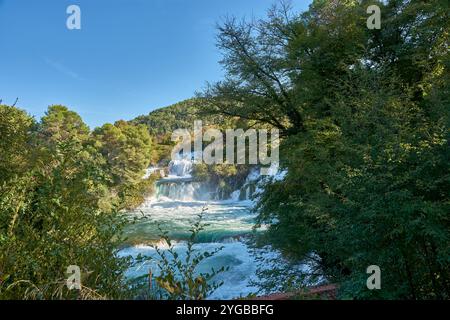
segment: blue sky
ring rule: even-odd
[[[242,17],[262,17],[275,0],[43,0],[0,0],[0,98],[7,104],[12,104],[19,97],[18,106],[39,118],[51,104],[62,104],[78,112],[91,128],[121,119],[128,120],[159,107],[163,107],[190,97],[203,88],[206,82],[220,80],[223,74],[219,64],[220,54],[215,46],[216,22],[227,15]],[[66,8],[72,4],[80,5],[82,30],[67,30],[66,25],[67,16]],[[310,0],[294,0],[293,5],[298,10],[306,10]]]

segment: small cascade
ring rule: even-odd
[[[235,191],[231,193],[230,198],[230,199],[234,201],[238,201],[240,198],[240,192],[241,194],[240,190],[235,190]]]
[[[239,194],[239,200],[251,200],[253,195],[254,195],[256,188],[256,184],[254,183],[248,183],[241,188],[241,190]]]
[[[204,183],[192,181],[192,177],[191,173],[193,168],[193,156],[189,154],[190,155],[179,155],[178,159],[171,160],[168,166],[169,173],[168,176],[157,181],[156,186],[156,196],[157,200],[195,201],[207,201],[212,199],[213,192],[207,188]]]
[[[186,201],[190,201],[201,200],[206,201],[211,199],[210,194],[203,184],[198,182],[188,181],[180,179],[178,182],[176,179],[172,179],[165,181],[164,179],[157,182],[156,191],[156,195],[157,199],[167,198],[171,200]]]
[[[230,199],[235,201],[240,200],[256,200],[263,191],[265,183],[272,182],[280,181],[284,179],[287,173],[287,170],[279,170],[279,163],[274,163],[268,168],[266,168],[266,175],[261,175],[261,168],[256,167],[252,168],[245,181],[243,185],[240,189],[235,191],[231,193]]]
[[[149,179],[152,174],[158,173],[162,178],[163,176],[163,169],[158,167],[151,166],[145,170],[145,173],[142,179]]]
[[[169,177],[191,177],[191,173],[193,166],[192,160],[188,159],[176,159],[178,160],[174,160],[170,161],[169,166]]]
[[[253,168],[248,175],[243,185],[240,189],[241,190],[237,190],[232,193],[232,199],[243,200],[251,200],[252,197],[257,187],[257,184],[261,176],[260,177],[260,172],[258,168]]]

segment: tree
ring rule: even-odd
[[[269,124],[279,129],[283,136],[296,134],[305,130],[305,122],[310,113],[323,112],[324,106],[330,91],[328,85],[341,75],[362,56],[363,50],[361,43],[365,37],[362,28],[351,16],[362,9],[354,5],[356,1],[344,1],[342,5],[336,7],[331,3],[319,2],[307,12],[301,15],[293,14],[288,4],[283,2],[269,11],[267,20],[240,22],[233,18],[228,19],[218,27],[218,46],[223,52],[222,64],[227,72],[225,80],[209,86],[204,95],[208,102],[209,111],[256,121]]]
[[[108,124],[96,129],[93,133],[91,140],[93,145],[100,153],[106,161],[103,169],[108,173],[108,185],[113,192],[119,195],[120,207],[132,207],[138,205],[144,200],[143,195],[150,192],[153,184],[152,180],[142,181],[145,169],[149,166],[152,154],[151,141],[151,137],[145,125],[134,125],[121,121],[117,121],[114,125]]]
[[[40,130],[40,134],[44,136],[43,139],[51,143],[59,143],[66,142],[70,139],[76,140],[80,142],[86,140],[89,135],[89,127],[83,122],[81,118],[77,113],[70,111],[67,107],[59,105],[51,105],[45,115],[41,120]]]
[[[301,130],[303,125],[302,115],[292,100],[293,98],[288,89],[290,85],[290,79],[289,75],[292,70],[282,61],[286,53],[282,51],[289,38],[293,33],[292,29],[288,26],[282,30],[276,28],[282,24],[275,20],[279,17],[274,15],[274,20],[268,23],[258,22],[251,23],[239,22],[234,19],[229,19],[219,28],[218,47],[225,52],[221,63],[227,71],[227,77],[224,81],[211,85],[204,94],[210,112],[253,120],[263,123],[267,123],[281,130],[283,134],[289,130],[294,131]]]
[[[128,295],[124,282],[124,272],[129,266],[128,259],[116,256],[122,237],[121,231],[126,221],[113,205],[106,210],[101,205],[109,195],[107,181],[108,172],[104,171],[105,159],[89,143],[89,132],[78,115],[61,106],[51,107],[40,123],[36,124],[25,112],[13,107],[0,106],[0,127],[2,132],[0,190],[0,299],[45,299],[100,298],[104,297],[119,298]],[[81,291],[69,291],[66,287],[66,270],[69,265],[79,265],[83,274]]]
[[[5,105],[0,105],[0,133],[1,137],[0,144],[0,176],[5,180],[16,174],[23,174],[27,169],[31,157],[30,152],[31,141],[30,132],[34,129],[35,123],[32,117],[31,117],[23,111],[14,107],[10,107]]]
[[[224,52],[223,63],[227,72],[226,81],[213,85],[205,94],[209,102],[209,111],[270,124],[283,131],[280,160],[288,173],[284,180],[268,182],[257,206],[258,222],[270,226],[259,240],[282,250],[286,256],[296,260],[312,259],[320,265],[324,278],[341,284],[340,293],[342,297],[358,298],[449,299],[449,253],[450,244],[449,205],[449,87],[448,13],[443,2],[438,0],[429,2],[393,0],[378,4],[382,9],[384,27],[380,30],[367,30],[365,9],[370,2],[346,1],[314,1],[307,12],[297,15],[289,13],[286,6],[270,11],[268,20],[248,23],[229,20],[219,28],[219,46]],[[365,286],[366,267],[373,264],[380,266],[384,276],[382,290],[369,291]]]

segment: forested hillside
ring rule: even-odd
[[[193,127],[194,120],[198,120],[200,116],[199,112],[202,106],[202,101],[199,99],[189,99],[170,106],[158,108],[147,115],[140,116],[132,120],[131,123],[136,124],[143,124],[147,125],[151,134],[158,137],[171,135],[173,131],[179,128],[185,128],[189,129]]]
[[[156,166],[165,166],[169,163],[171,155],[175,142],[171,140],[173,132],[177,129],[188,129],[193,136],[194,121],[202,120],[203,131],[209,128],[215,128],[221,130],[225,134],[225,129],[241,129],[246,130],[250,128],[258,128],[256,121],[210,112],[207,106],[208,100],[201,98],[192,98],[169,106],[157,109],[144,116],[140,116],[130,121],[129,124],[142,125],[146,125],[154,141],[152,151],[152,164]],[[206,181],[215,186],[219,186],[224,197],[229,196],[232,191],[239,189],[249,172],[250,166],[230,164],[224,165],[207,165],[203,163],[195,164],[193,174],[195,179],[202,181]],[[205,141],[202,148],[205,148],[210,142]],[[224,148],[223,153],[226,155],[224,143]]]

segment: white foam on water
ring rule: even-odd
[[[168,167],[169,167],[169,178],[173,179],[174,178],[181,177],[186,178],[190,178],[193,167],[193,161],[195,154],[193,153],[190,153],[186,154],[177,154],[174,159],[171,160]]]
[[[251,280],[257,280],[256,272],[258,265],[247,244],[240,241],[231,241],[222,243],[203,243],[194,245],[194,249],[199,252],[212,251],[220,247],[224,248],[213,256],[202,261],[198,267],[197,272],[202,273],[209,272],[212,267],[216,270],[223,266],[229,267],[229,270],[218,274],[214,280],[217,283],[223,281],[223,285],[211,294],[207,299],[231,299],[240,297],[244,297],[257,292],[258,288],[251,285]],[[139,254],[158,258],[153,247],[140,245],[121,250],[120,255],[136,257]],[[128,271],[127,276],[132,277],[139,276],[148,273],[150,268],[156,276],[158,273],[157,263],[153,262],[138,266]],[[179,242],[174,244],[174,249],[180,256],[182,260],[185,258],[186,246],[186,242]],[[266,257],[269,255],[275,255],[275,253],[266,253]],[[165,245],[161,249],[168,249]]]
[[[193,155],[187,155],[171,161],[169,165],[169,176],[161,180],[157,187],[157,195],[149,198],[136,210],[128,214],[149,217],[151,221],[140,222],[130,230],[130,238],[134,236],[141,241],[150,241],[158,246],[162,251],[170,248],[165,241],[155,242],[160,237],[155,222],[161,223],[166,231],[171,232],[171,238],[179,241],[171,241],[175,251],[179,254],[181,260],[185,256],[186,244],[182,239],[187,239],[193,224],[198,219],[198,215],[205,208],[202,222],[209,225],[199,235],[201,243],[194,244],[194,248],[199,251],[212,251],[219,247],[224,247],[217,254],[204,260],[199,266],[197,273],[208,272],[212,268],[230,267],[228,271],[217,275],[215,281],[225,283],[208,298],[213,299],[227,299],[243,297],[256,292],[258,288],[250,286],[251,281],[256,280],[257,261],[243,237],[253,231],[254,221],[256,214],[251,211],[255,200],[249,200],[250,184],[256,185],[257,192],[263,188],[265,176],[261,176],[258,169],[253,169],[247,177],[244,189],[247,200],[239,202],[240,190],[233,192],[230,199],[222,201],[209,201],[208,191],[201,184],[187,180],[191,178]],[[120,250],[120,256],[130,256],[135,257],[140,254],[156,257],[155,249],[149,245],[140,244]],[[132,277],[144,274],[151,268],[153,272],[157,273],[157,263],[153,262],[132,268],[127,272],[127,276]],[[258,252],[266,258],[278,256],[278,252],[265,250]],[[285,173],[276,173],[272,176],[275,180],[284,178]]]
[[[240,190],[236,190],[232,192],[230,196],[230,200],[234,201],[238,201],[240,196]]]
[[[251,230],[253,223],[252,219],[255,218],[255,214],[250,212],[252,201],[235,201],[231,200],[217,201],[181,200],[174,200],[167,198],[161,198],[157,199],[153,197],[148,199],[137,209],[129,213],[130,215],[147,216],[156,221],[170,220],[171,221],[186,224],[186,227],[191,227],[192,219],[196,219],[199,213],[204,209],[206,209],[203,214],[205,224],[213,222],[215,226],[223,226],[229,229],[242,229]]]

